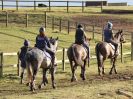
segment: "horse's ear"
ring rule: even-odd
[[[58,38],[57,36],[56,40],[60,39]]]

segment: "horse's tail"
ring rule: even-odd
[[[76,53],[75,47],[73,45],[72,48],[72,52],[74,61],[76,65],[83,65],[83,63],[81,59],[79,59],[79,55],[80,54]]]
[[[25,57],[26,63],[27,72],[28,82],[30,83],[32,80],[33,73],[31,63],[31,54],[29,53],[27,53]]]
[[[99,42],[96,46],[96,48],[95,48],[97,60],[98,66],[101,66],[101,54],[99,49],[100,45],[100,44]]]

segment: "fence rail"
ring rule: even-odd
[[[12,64],[9,66],[13,65],[11,66],[17,66],[17,75],[20,76],[20,70],[21,72],[20,67],[19,52],[9,53],[5,53],[1,52],[0,55],[0,77],[4,76],[3,75],[3,69],[5,65],[4,64],[4,56],[17,56],[18,58],[17,64]],[[62,60],[57,60],[57,62],[56,60],[57,64],[62,64],[62,70],[65,71],[65,64],[70,62],[69,61],[69,60],[64,57],[66,57],[66,53],[67,49],[66,48],[62,48],[64,49],[57,50],[57,53],[62,52]],[[120,55],[121,57],[120,58],[122,63],[123,61],[123,57],[127,55],[131,55],[131,60],[133,60],[133,50],[130,51],[132,52],[128,52],[124,53],[122,51]],[[91,55],[91,59],[96,59],[96,56],[95,55]],[[133,46],[133,41],[132,44]]]
[[[76,0],[69,1],[67,0],[62,1],[60,0],[56,1],[48,0],[42,1],[44,0],[37,1],[39,0],[28,0],[30,1],[22,0],[1,0],[1,5],[0,5],[2,10],[4,10],[4,8],[9,7],[9,8],[12,7],[17,9],[15,10],[20,10],[18,9],[24,7],[33,8],[35,10],[38,8],[43,8],[41,7],[46,8],[48,8],[49,11],[53,11],[50,9],[53,7],[66,7],[66,11],[69,12],[70,7],[81,7],[82,10],[80,11],[84,12],[85,6],[85,2],[87,1],[81,0],[74,1]],[[102,10],[103,9],[102,0],[101,3],[100,9]],[[75,3],[78,5],[73,5],[70,3]],[[25,3],[25,5],[21,4],[19,3]],[[58,2],[59,5],[57,5]],[[54,2],[55,4],[53,4]],[[40,7],[39,5],[40,3]],[[12,3],[14,4],[11,4]]]

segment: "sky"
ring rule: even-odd
[[[107,0],[108,2],[127,2],[128,3],[128,5],[133,5],[133,0]],[[27,3],[27,2],[24,3],[23,2],[19,2],[19,5],[21,5],[21,6],[29,6],[29,5],[34,5],[34,3],[31,3],[31,2]],[[61,3],[61,2],[58,2],[58,3],[51,3],[51,5],[58,5],[58,6],[61,6],[62,5],[62,6],[66,6],[66,3]],[[5,5],[16,5],[16,3],[15,2],[13,3],[13,2],[4,2]],[[77,6],[80,6],[81,5],[81,3],[71,3],[69,4],[71,7],[72,5],[77,5]],[[34,0],[22,0],[22,1],[34,1]],[[57,1],[67,1],[67,0],[57,0]],[[45,1],[45,0],[36,0],[36,1]],[[48,2],[47,3],[45,2],[44,4],[48,5]],[[56,1],[56,0],[51,0],[51,1]],[[72,1],[77,1],[77,0],[72,0]],[[89,1],[89,0],[84,0],[84,1]],[[38,2],[38,3],[42,3],[42,2]],[[68,1],[71,1],[71,0],[68,0]],[[0,2],[0,5],[1,5],[1,2]],[[80,0],[78,0],[79,2]],[[91,2],[92,0],[90,0]],[[98,0],[96,0],[97,2]],[[101,0],[99,0],[100,2]],[[20,0],[21,1],[21,0]],[[47,1],[47,0],[46,1]],[[82,1],[82,0],[81,0]]]

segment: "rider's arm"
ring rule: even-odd
[[[50,43],[47,37],[45,39],[48,47],[51,48]]]
[[[113,33],[114,35],[113,30],[109,31],[111,32],[112,39],[114,39]]]

